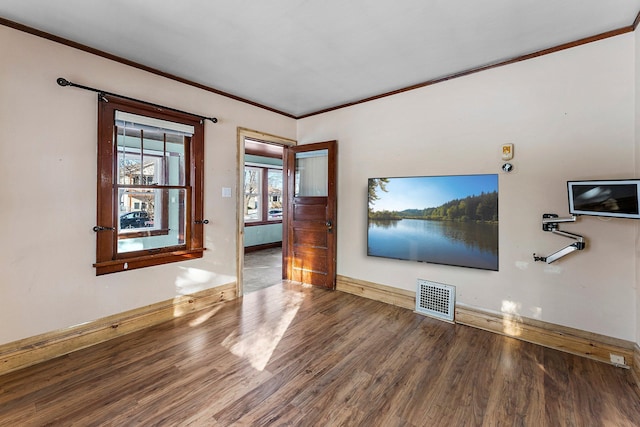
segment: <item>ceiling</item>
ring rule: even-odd
[[[463,72],[632,25],[640,9],[640,0],[407,0],[388,1],[368,0],[109,0],[0,0],[0,17],[116,56],[173,76],[230,94],[295,117],[306,115]],[[89,75],[81,84],[92,85]]]

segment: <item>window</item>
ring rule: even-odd
[[[96,274],[103,274],[194,258],[202,257],[203,247],[203,125],[200,118],[186,114],[158,108],[130,100],[109,96],[107,102],[99,102],[97,233]]]
[[[268,221],[278,220],[282,220],[283,208],[282,200],[283,198],[283,171],[280,169],[267,169],[268,185]]]
[[[251,165],[253,166],[245,166],[244,190],[245,200],[244,204],[245,210],[244,215],[245,223],[248,225],[264,224],[270,222],[278,222],[282,220],[283,210],[283,173],[282,169]]]
[[[262,168],[256,167],[245,167],[244,191],[245,203],[244,202],[245,210],[244,216],[245,218],[245,222],[252,222],[261,221],[263,217],[262,214]]]

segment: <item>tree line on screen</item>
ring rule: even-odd
[[[401,211],[390,211],[386,210],[378,211],[373,211],[372,207],[379,198],[376,192],[376,187],[386,192],[386,185],[389,179],[383,178],[369,180],[369,218],[375,220],[389,220],[412,219],[469,222],[467,221],[482,222],[498,222],[498,191],[469,196],[462,199],[454,199],[440,206],[421,209],[408,209]]]

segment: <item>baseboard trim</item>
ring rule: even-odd
[[[400,289],[340,275],[337,275],[336,282],[336,290],[355,295],[401,307],[413,310],[415,309],[415,292]]]
[[[455,312],[456,323],[474,327],[517,339],[603,362],[625,368],[630,368],[634,364],[633,342],[572,328],[510,314],[490,312],[457,304]],[[612,354],[624,357],[625,364],[613,364],[609,358]]]
[[[144,329],[185,315],[197,311],[205,309],[222,302],[232,300],[237,297],[237,287],[235,282],[187,295],[181,295],[171,299],[68,328],[54,331],[0,345],[0,375],[4,374],[42,362],[130,333]]]
[[[610,354],[624,357],[625,365],[615,365],[626,368],[632,367],[638,378],[640,378],[640,350],[633,342],[619,339],[523,317],[488,311],[457,304],[455,310],[455,323],[478,328],[513,338],[611,364]],[[413,310],[415,309],[415,292],[391,287],[361,280],[337,275],[337,290]]]

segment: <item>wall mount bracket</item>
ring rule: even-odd
[[[543,214],[542,219],[542,230],[548,232],[572,239],[577,241],[547,256],[538,256],[534,253],[533,255],[534,261],[541,261],[549,264],[575,251],[582,250],[585,248],[586,244],[583,236],[576,234],[560,230],[558,224],[565,222],[574,222],[577,220],[577,216],[565,217],[559,217],[555,214]]]

